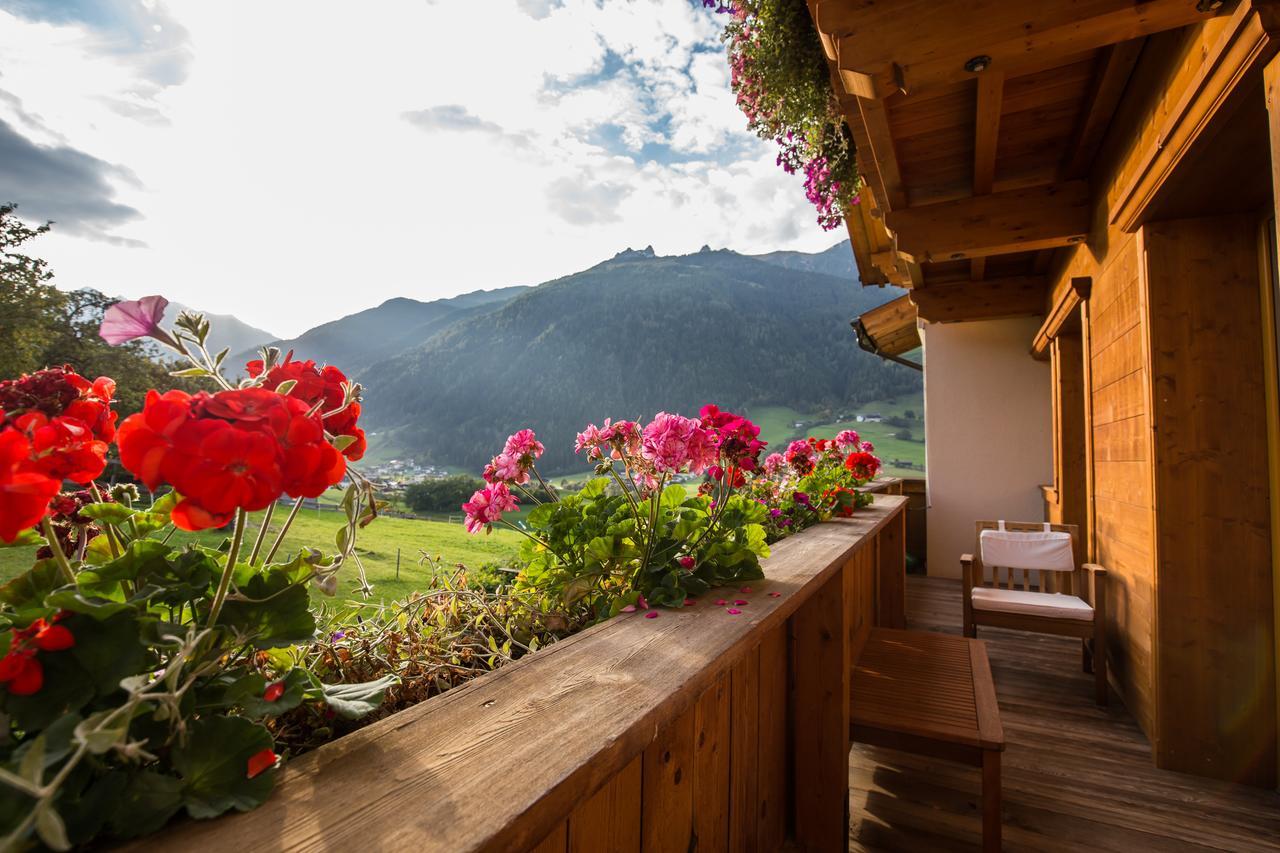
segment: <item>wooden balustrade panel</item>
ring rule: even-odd
[[[874,504],[851,518],[823,524],[776,544],[765,564],[766,579],[741,590],[713,591],[688,608],[618,617],[290,762],[269,802],[253,812],[212,821],[182,823],[145,842],[147,850],[237,850],[246,838],[270,838],[273,848],[291,850],[340,848],[563,853],[658,851],[776,851],[793,839],[813,851],[843,849],[847,839],[849,637],[854,621],[868,631],[876,613],[876,577],[883,556],[877,539],[885,525],[901,521],[907,498],[877,494]],[[748,601],[735,616],[713,603],[721,597]],[[902,549],[900,533],[889,546]]]

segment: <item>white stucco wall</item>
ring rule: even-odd
[[[964,323],[926,324],[922,331],[925,356],[925,412],[928,496],[928,572],[930,576],[960,577],[959,555],[973,550],[975,521],[981,519],[1043,521],[1044,505],[1039,485],[1052,482],[1051,372],[1047,363],[1033,359],[1028,352],[1041,319],[1029,318]]]

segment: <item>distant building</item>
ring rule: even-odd
[[[867,414],[858,414],[856,417],[856,422],[877,423],[883,422],[884,419],[882,415],[878,413],[869,413]]]

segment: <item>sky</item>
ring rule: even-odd
[[[717,17],[697,0],[274,0],[265,3],[236,0],[0,0],[0,202],[14,201],[26,221],[55,220],[54,231],[26,248],[50,261],[61,288],[91,287],[130,299],[155,293],[210,312],[231,314],[281,337],[400,296],[426,300],[474,290],[545,281],[589,267],[625,248],[652,245],[660,255],[695,252],[704,244],[747,252],[825,249],[840,238],[818,228],[799,179],[777,168],[772,144],[754,138],[733,101]]]

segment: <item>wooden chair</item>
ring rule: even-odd
[[[974,553],[962,555],[964,634],[976,638],[978,625],[1082,638],[1083,671],[1095,674],[1096,703],[1104,707],[1108,700],[1105,595],[1106,570],[1098,565],[1077,561],[1082,552],[1077,525],[1013,522],[980,521],[976,523],[977,539]],[[1039,587],[1033,590],[1029,581],[1032,572],[1039,574]],[[1020,589],[1015,588],[1015,572],[1020,572]],[[989,585],[986,578],[988,565],[992,571]],[[1001,568],[1008,572],[1001,586]]]

